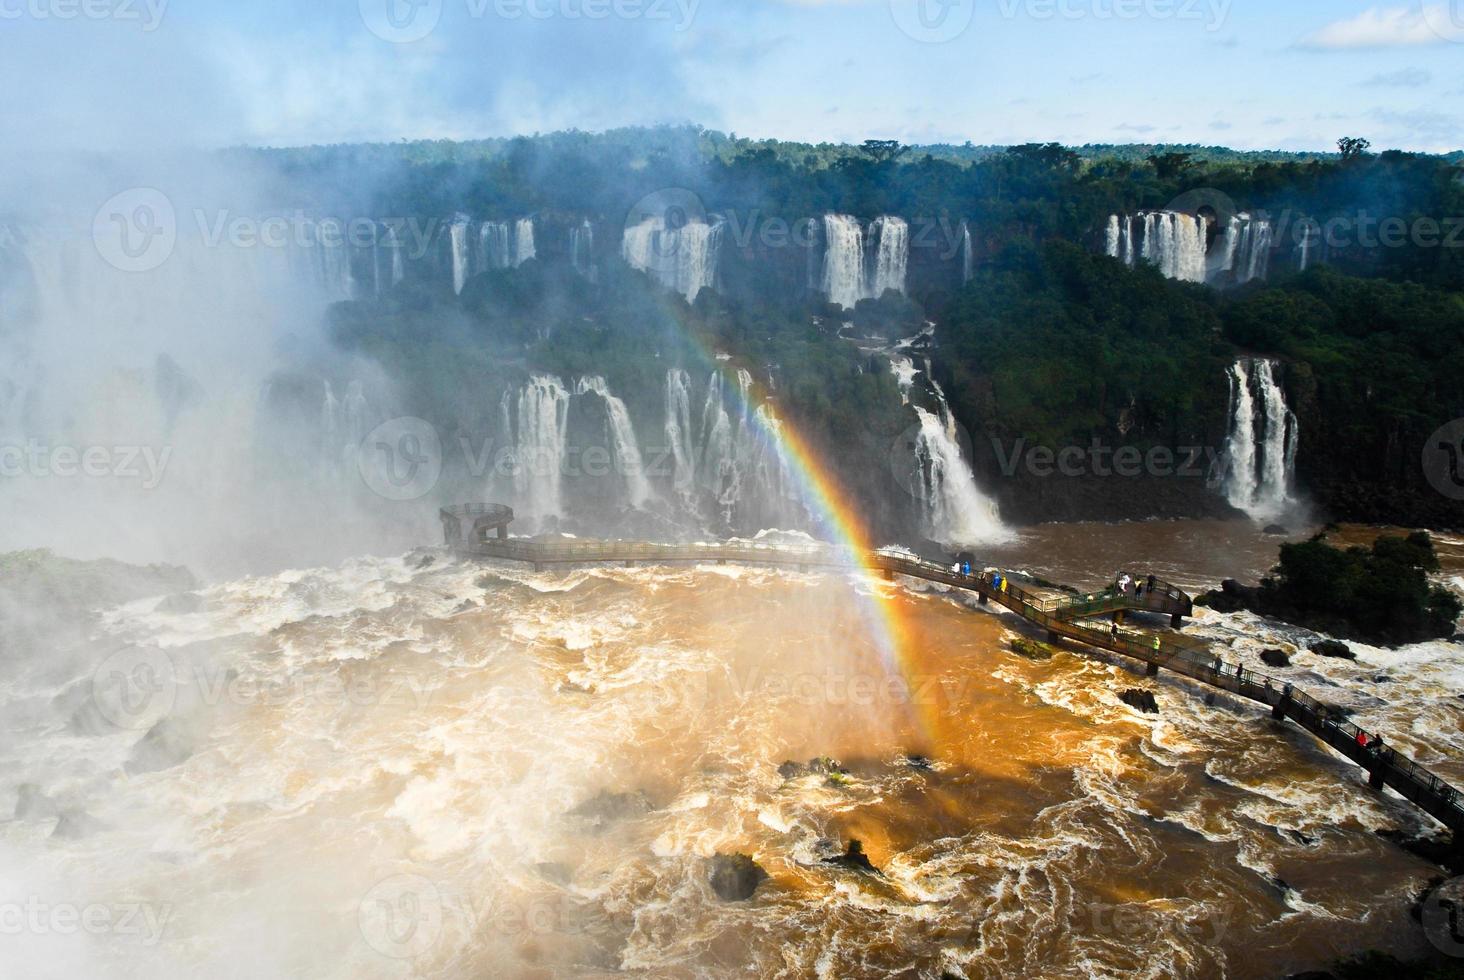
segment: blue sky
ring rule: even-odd
[[[1437,151],[1464,146],[1464,0],[1362,3],[1343,0],[966,0],[254,0],[92,0],[90,16],[75,12],[80,0],[0,0],[0,80],[14,97],[0,105],[0,129],[24,145],[281,144],[432,137],[465,138],[547,130],[690,121],[743,135],[808,140],[895,138],[916,142],[1202,142],[1246,148],[1324,149],[1342,135],[1366,135],[1378,146]]]

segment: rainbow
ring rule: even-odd
[[[802,500],[825,539],[846,556],[852,569],[863,567],[868,554],[875,550],[858,508],[813,447],[786,419],[778,419],[778,426],[767,425],[755,410],[752,388],[745,391],[738,385],[724,385],[722,390],[735,393],[741,413],[776,452],[787,470],[795,478]],[[902,612],[899,590],[881,583],[861,597],[860,605],[885,671],[902,679],[910,693],[916,690],[910,626]],[[918,705],[913,697],[907,702],[921,737],[933,742],[938,705]]]

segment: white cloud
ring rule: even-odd
[[[1331,23],[1301,40],[1301,47],[1332,50],[1423,46],[1464,41],[1464,5],[1458,0],[1445,0],[1419,6],[1371,8],[1352,18]]]

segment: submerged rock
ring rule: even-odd
[[[872,874],[881,874],[878,868],[873,865],[863,851],[862,842],[856,839],[850,839],[845,853],[823,859],[825,863],[849,870]]]
[[[159,601],[155,608],[156,612],[174,615],[192,614],[198,612],[203,608],[205,603],[203,597],[191,592],[183,592],[168,596]]]
[[[50,837],[57,839],[72,840],[81,839],[103,829],[103,825],[80,809],[73,809],[62,812]]]
[[[709,862],[709,884],[718,897],[725,901],[745,901],[751,898],[759,885],[770,878],[766,871],[749,856],[741,853],[731,854],[718,853]]]
[[[1291,663],[1289,656],[1283,651],[1279,649],[1268,649],[1261,652],[1260,659],[1267,665],[1273,667],[1280,668],[1289,667]]]
[[[1159,708],[1154,694],[1150,691],[1139,689],[1127,689],[1119,695],[1121,701],[1138,711],[1153,714],[1159,714]]]
[[[1348,645],[1340,641],[1328,639],[1314,642],[1309,646],[1309,652],[1320,656],[1337,659],[1356,660],[1356,655]]]
[[[55,802],[41,792],[39,786],[33,783],[23,783],[18,788],[14,816],[16,820],[47,818],[57,815],[57,808]]]
[[[195,726],[183,723],[173,718],[164,718],[151,727],[134,747],[125,768],[129,774],[135,774],[159,771],[177,766],[191,757],[195,750],[197,735]]]
[[[602,791],[569,811],[571,816],[588,821],[598,830],[611,824],[645,815],[654,808],[650,798],[642,791],[615,793]]]
[[[912,769],[926,772],[933,771],[934,766],[932,762],[928,757],[918,754],[909,754],[904,757],[904,764]]]
[[[1275,536],[1284,536],[1290,534],[1289,529],[1282,525],[1278,524],[1269,524],[1263,530],[1263,534]]]

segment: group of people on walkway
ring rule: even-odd
[[[1120,594],[1137,598],[1155,591],[1158,584],[1157,577],[1151,574],[1144,580],[1137,579],[1125,571],[1121,571],[1116,581],[1117,589]]]

